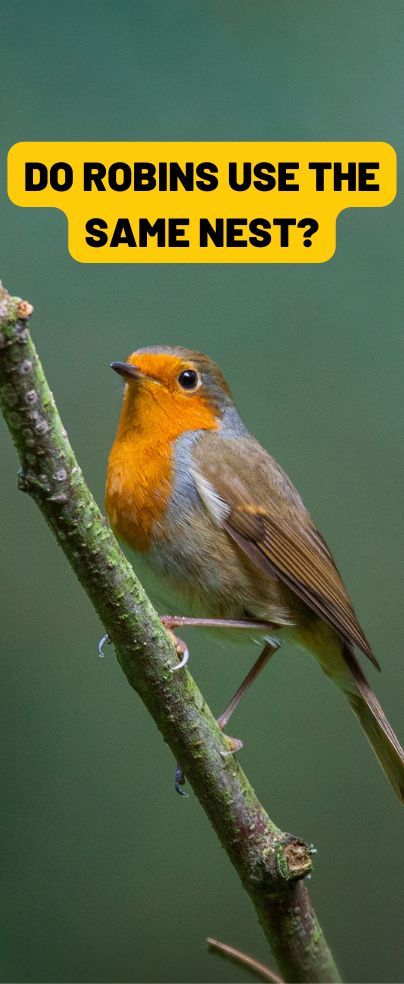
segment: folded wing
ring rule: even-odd
[[[198,463],[198,467],[194,472],[194,477],[205,506],[212,511],[212,517],[224,527],[232,539],[258,569],[277,577],[283,582],[318,615],[331,625],[348,644],[358,646],[379,670],[380,668],[359,624],[332,556],[324,540],[312,524],[306,510],[302,508],[301,513],[294,502],[292,509],[282,508],[279,496],[279,487],[272,501],[262,504],[265,497],[260,491],[260,503],[255,502],[250,490],[237,474],[232,475],[225,466],[220,474],[218,467]]]

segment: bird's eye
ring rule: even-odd
[[[198,386],[200,382],[200,378],[198,374],[195,370],[191,369],[183,370],[178,377],[178,382],[182,389],[189,391],[195,390]]]

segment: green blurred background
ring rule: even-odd
[[[59,211],[18,209],[8,202],[4,182],[1,195],[0,275],[7,287],[35,304],[33,333],[66,426],[90,485],[102,505],[105,468],[120,405],[121,384],[107,366],[139,346],[157,343],[180,344],[205,350],[222,364],[248,426],[290,472],[335,554],[384,674],[368,673],[393,724],[399,729],[403,702],[402,504],[404,471],[401,440],[403,418],[403,220],[398,199],[390,208],[353,210],[340,216],[336,257],[319,266],[79,265],[68,256],[66,220]],[[34,505],[16,490],[16,455],[1,424],[2,542],[2,913],[2,981],[242,982],[249,977],[206,953],[204,938],[212,934],[273,964],[252,909],[194,797],[185,802],[173,793],[173,758],[109,651],[102,662],[96,655],[102,627]],[[1,157],[16,140],[202,140],[387,140],[403,158],[404,8],[402,1],[200,0],[30,3],[16,0],[1,10]],[[270,814],[283,827],[315,843],[318,851],[311,889],[323,926],[347,981],[403,981],[401,810],[346,704],[310,658],[284,648],[238,712],[234,732],[245,740],[241,761]],[[220,644],[193,634],[191,669],[213,708],[219,713],[256,652]]]

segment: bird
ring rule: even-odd
[[[170,630],[181,625],[202,625],[255,630],[261,628],[265,641],[263,651],[218,721],[222,731],[243,694],[254,681],[277,646],[270,633],[290,639],[316,656],[323,670],[344,693],[397,796],[404,803],[404,751],[363,672],[355,650],[364,654],[377,669],[381,669],[360,625],[332,555],[288,475],[243,423],[221,370],[208,356],[190,349],[163,345],[136,349],[125,362],[112,362],[110,367],[124,379],[124,394],[117,432],[108,460],[105,502],[110,524],[117,538],[144,555],[153,570],[201,613],[201,617],[167,617],[161,621]]]

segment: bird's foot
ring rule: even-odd
[[[224,733],[224,727],[226,726],[228,719],[228,715],[223,714],[217,719],[217,723],[228,745],[229,751],[221,751],[222,758],[229,755],[234,754],[240,750],[243,746],[242,740],[237,738],[231,737]]]
[[[171,668],[171,672],[175,672],[184,667],[187,663],[189,659],[189,651],[187,646],[185,642],[175,635],[173,631],[165,626],[166,631],[172,642],[175,648],[177,654],[179,658],[179,663]]]
[[[229,747],[229,751],[221,751],[221,756],[224,757],[234,754],[243,748],[243,740],[229,736],[223,733],[223,737],[224,737]]]

